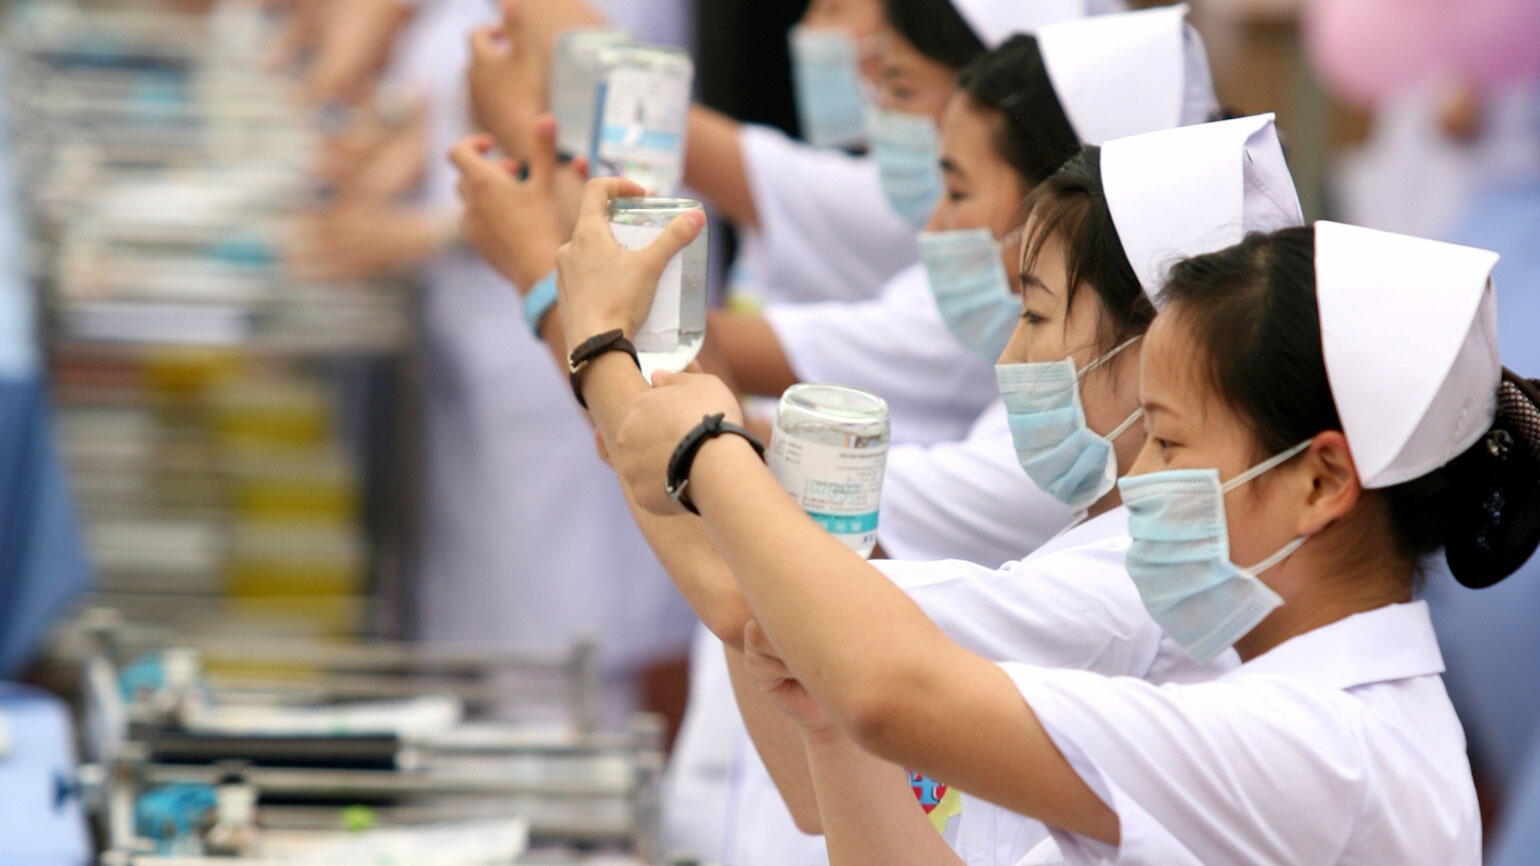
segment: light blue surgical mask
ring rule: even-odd
[[[1078,372],[1072,359],[1049,362],[1032,362],[997,365],[996,371],[1014,445],[1022,469],[1040,489],[1079,512],[1086,509],[1111,491],[1117,479],[1117,457],[1112,443],[1142,417],[1142,410],[1136,410],[1106,436],[1095,433],[1087,424],[1080,395],[1080,382],[1086,374],[1106,363],[1140,338],[1134,337],[1096,359]]]
[[[986,361],[996,361],[1008,342],[1021,314],[1021,300],[1009,292],[1007,275],[1001,262],[999,245],[989,230],[980,228],[963,230],[922,233],[919,238],[919,249],[930,286],[942,318],[952,334],[961,344]]]
[[[865,114],[867,103],[859,66],[860,50],[856,39],[843,31],[799,25],[791,29],[788,36],[796,107],[803,136],[816,147],[854,147],[866,142]]]
[[[867,133],[872,155],[877,164],[883,192],[892,209],[916,229],[923,227],[943,195],[944,185],[939,163],[940,153],[939,132],[932,118],[873,107],[867,114]]]
[[[1256,577],[1295,552],[1307,538],[1300,536],[1249,569],[1231,562],[1223,496],[1307,449],[1309,439],[1261,463],[1221,485],[1217,469],[1177,469],[1126,477],[1118,482],[1124,504],[1129,510],[1129,533],[1132,540],[1126,558],[1127,569],[1151,618],[1198,663],[1207,663],[1234,644],[1284,602],[1280,596]]]

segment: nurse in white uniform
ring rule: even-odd
[[[1137,394],[1138,338],[1155,313],[1150,301],[1171,258],[1224,247],[1248,231],[1300,224],[1300,213],[1271,116],[1264,115],[1137,136],[1080,154],[1030,195],[1023,265],[1025,315],[1002,359],[999,377],[1008,400],[1022,469],[1091,518],[998,572],[960,562],[873,563],[907,592],[951,639],[990,659],[1017,659],[1163,682],[1210,679],[1234,664],[1230,656],[1197,666],[1150,621],[1122,567],[1127,521],[1112,481],[1131,463],[1142,439]],[[932,821],[969,863],[993,863],[1011,853],[1019,857],[1047,835],[1041,824],[961,804],[957,794],[914,778]],[[638,519],[697,612],[731,644],[742,633],[745,613],[708,538],[687,546],[678,536],[661,534],[645,512]],[[784,754],[785,739],[759,738],[770,766],[802,765],[802,753]],[[785,774],[780,779],[787,800],[806,808],[811,792]],[[912,803],[900,803],[900,815],[919,820]],[[1171,221],[1172,211],[1193,214],[1191,221]],[[858,785],[851,798],[862,799],[865,789]],[[1067,285],[1080,287],[1067,300]]]
[[[1217,681],[1160,685],[1080,671],[991,662],[952,643],[900,591],[803,516],[739,436],[714,437],[679,472],[764,629],[750,633],[755,663],[782,705],[802,719],[816,785],[841,776],[841,762],[868,760],[829,733],[849,735],[875,756],[913,766],[1052,828],[1060,863],[1329,863],[1479,864],[1480,824],[1462,733],[1441,681],[1442,662],[1424,603],[1412,600],[1421,558],[1443,550],[1456,577],[1477,586],[1503,579],[1535,549],[1539,457],[1534,392],[1506,380],[1497,357],[1490,252],[1322,222],[1313,229],[1288,229],[1178,264],[1162,292],[1166,304],[1144,340],[1141,393],[1150,438],[1120,492],[1130,510],[1129,576],[1154,621],[1197,662],[1235,649],[1243,664]],[[610,456],[631,480],[644,508],[674,514],[680,505],[654,484],[691,420],[734,404],[709,377],[677,376],[638,396],[626,411]],[[872,811],[831,797],[842,830],[823,814],[833,862],[872,857],[874,846],[892,846],[905,863],[949,856],[928,836],[869,821]],[[605,318],[599,304],[571,312],[574,331]]]

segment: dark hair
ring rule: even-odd
[[[1081,284],[1089,286],[1101,299],[1103,311],[1098,328],[1098,345],[1104,351],[1133,336],[1144,333],[1156,313],[1127,259],[1105,198],[1100,171],[1100,148],[1086,145],[1056,171],[1032,189],[1021,206],[1022,222],[1028,223],[1022,240],[1025,267],[1032,268],[1049,238],[1057,237],[1065,249],[1067,286],[1066,309],[1070,307]]]
[[[1035,185],[1045,180],[1079,150],[1080,142],[1053,88],[1035,38],[1029,35],[1018,35],[973,61],[961,74],[958,85],[977,107],[998,113],[994,139],[995,150],[1030,184]]]
[[[949,0],[885,0],[886,16],[889,26],[924,56],[953,70],[961,70],[985,50],[985,45]]]
[[[1173,268],[1162,295],[1189,328],[1192,343],[1206,358],[1205,379],[1220,398],[1244,417],[1254,433],[1254,457],[1261,461],[1323,431],[1343,429],[1325,367],[1316,294],[1313,229],[1304,227],[1250,235],[1234,247],[1182,261]],[[1491,585],[1522,565],[1540,541],[1540,414],[1533,406],[1540,394],[1504,383],[1513,399],[1508,409],[1501,408],[1492,432],[1442,468],[1417,479],[1367,493],[1383,499],[1394,551],[1420,577],[1420,560],[1444,548],[1455,576],[1468,585]],[[1492,437],[1505,438],[1512,449],[1494,461]],[[1536,421],[1525,422],[1520,412],[1526,407]]]

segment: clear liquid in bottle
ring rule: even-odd
[[[650,378],[654,370],[681,371],[695,359],[704,343],[707,308],[707,231],[704,227],[694,240],[671,259],[660,277],[650,312],[633,338],[644,377]],[[704,211],[699,201],[677,198],[618,198],[610,201],[608,213],[611,230],[619,243],[630,250],[645,247],[658,237],[674,218],[688,211]]]
[[[771,471],[809,516],[837,539],[864,558],[870,555],[876,545],[879,507],[889,440],[889,409],[879,396],[848,386],[804,383],[792,386],[782,395],[766,459]]]

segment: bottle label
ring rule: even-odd
[[[773,433],[768,450],[767,462],[773,474],[810,517],[849,546],[859,550],[875,543],[882,484],[887,451],[886,446],[854,448],[812,442],[796,437],[778,428]]]
[[[666,353],[675,351],[680,345],[682,294],[682,251],[670,259],[660,277],[648,315],[640,326],[633,342],[639,352]],[[627,225],[611,223],[610,228],[617,242],[626,249],[635,250],[645,247],[662,234],[666,226]]]
[[[599,127],[596,131],[597,154],[601,162],[622,168],[628,164],[643,167],[646,176],[632,178],[646,186],[652,180],[658,180],[657,189],[648,189],[649,194],[667,193],[677,181],[682,163],[682,149],[689,108],[690,78],[641,68],[624,67],[611,71],[600,90]],[[660,179],[670,179],[665,188]]]

